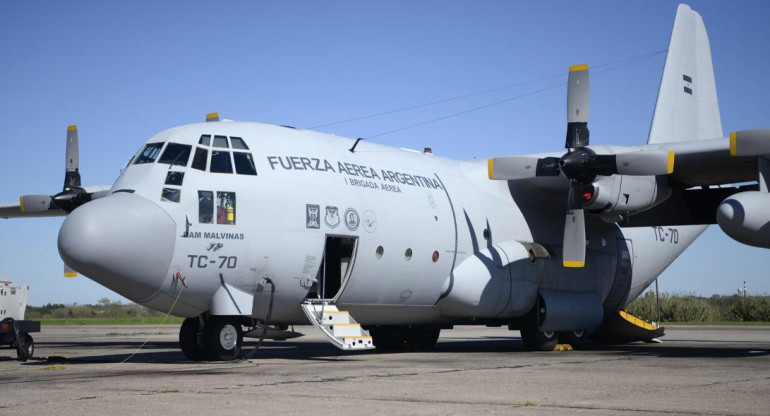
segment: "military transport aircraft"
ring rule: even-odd
[[[530,349],[549,350],[559,341],[581,346],[600,326],[612,333],[610,322],[698,237],[709,224],[718,223],[727,234],[745,244],[770,248],[769,222],[770,130],[746,130],[723,136],[708,38],[701,16],[683,4],[677,12],[648,141],[637,146],[588,145],[589,66],[572,65],[568,76],[566,150],[557,153],[458,161],[418,152],[282,126],[224,120],[212,113],[205,122],[176,127],[154,135],[130,161],[112,186],[82,187],[79,174],[77,127],[68,127],[64,190],[56,195],[24,195],[18,204],[0,205],[0,218],[67,215],[59,233],[58,248],[65,265],[139,304],[186,318],[179,333],[181,350],[191,360],[229,360],[239,356],[243,337],[287,338],[296,335],[285,326],[310,322],[341,349],[433,347],[441,329],[457,324],[503,325],[520,330],[524,344]]]

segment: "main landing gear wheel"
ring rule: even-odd
[[[553,351],[559,340],[559,333],[554,331],[540,331],[538,315],[540,307],[536,304],[528,314],[524,316],[520,327],[521,339],[527,349],[534,351]]]
[[[559,333],[559,338],[561,343],[566,344],[570,344],[574,350],[584,350],[592,348],[594,346],[594,342],[590,339],[590,335],[591,335],[589,331],[582,330],[580,331],[564,331]]]
[[[520,330],[522,340],[526,348],[533,351],[553,351],[559,340],[559,334],[554,331],[540,331],[536,328],[528,327],[522,327]]]
[[[199,318],[189,318],[185,319],[180,329],[179,338],[179,345],[185,357],[192,361],[204,361],[209,358],[203,348],[200,345],[198,339],[198,332],[200,329],[200,325]]]
[[[204,348],[209,359],[219,361],[228,361],[237,358],[240,353],[243,340],[243,335],[240,323],[236,319],[225,317],[211,317],[206,324],[203,330],[203,338]]]

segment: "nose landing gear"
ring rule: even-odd
[[[179,342],[183,354],[192,361],[228,361],[239,357],[243,340],[243,334],[241,322],[237,318],[221,316],[208,316],[207,318],[199,317],[185,319],[180,329]],[[201,329],[201,322],[204,323]]]

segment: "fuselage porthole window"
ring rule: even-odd
[[[236,197],[235,192],[217,192],[217,224],[235,225],[236,221]]]
[[[196,150],[193,159],[191,167],[198,170],[204,171],[206,170],[208,155],[208,150],[196,146]]]
[[[191,152],[191,146],[174,143],[169,143],[157,163],[174,164],[172,165],[186,166]]]
[[[233,171],[229,152],[220,151],[216,151],[212,150],[211,160],[210,171],[216,173],[233,173]]]
[[[210,146],[211,135],[201,135],[201,136],[199,140],[199,144],[206,146]]]
[[[228,148],[228,141],[226,136],[214,136],[212,147],[223,148]]]
[[[238,137],[230,137],[231,143],[233,149],[244,150],[249,150],[249,149],[245,142],[242,138]]]
[[[234,161],[236,172],[237,174],[252,175],[257,175],[257,173],[253,159],[252,154],[243,152],[233,152]]]
[[[165,143],[159,142],[155,143],[148,143],[136,158],[132,164],[140,164],[153,163],[157,158],[164,144]]]
[[[213,221],[214,204],[213,197],[213,191],[198,191],[199,205],[199,223],[206,224],[211,224]]]

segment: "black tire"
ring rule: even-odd
[[[233,360],[239,356],[243,341],[243,334],[240,322],[233,318],[227,317],[212,317],[207,321],[203,331],[203,343],[206,354],[210,360],[219,361],[228,361]]]
[[[570,344],[574,350],[585,350],[593,348],[595,344],[590,338],[590,331],[564,331],[559,333],[559,338],[560,342],[564,344]]]
[[[559,340],[559,333],[552,331],[540,331],[534,326],[528,325],[520,329],[521,337],[522,341],[527,349],[533,351],[553,351]]]
[[[179,336],[179,346],[185,357],[192,361],[204,361],[209,358],[203,348],[199,345],[198,334],[200,327],[199,318],[189,318],[185,319],[180,329]]]
[[[539,307],[537,303],[522,319],[520,327],[521,338],[526,349],[533,351],[553,351],[559,340],[559,333],[554,331],[539,331],[539,317],[538,319]]]
[[[385,351],[396,351],[405,349],[406,345],[406,336],[405,331],[397,327],[374,327],[369,330],[370,335],[372,336],[374,345],[378,350]]]
[[[25,362],[30,358],[32,358],[34,353],[34,341],[31,335],[27,333],[18,336],[23,339],[20,339],[16,342],[21,343],[20,347],[17,345],[17,357],[20,361]]]
[[[431,349],[435,346],[440,335],[440,328],[422,328],[418,327],[416,328],[411,328],[406,331],[405,344],[406,350],[423,351]]]

